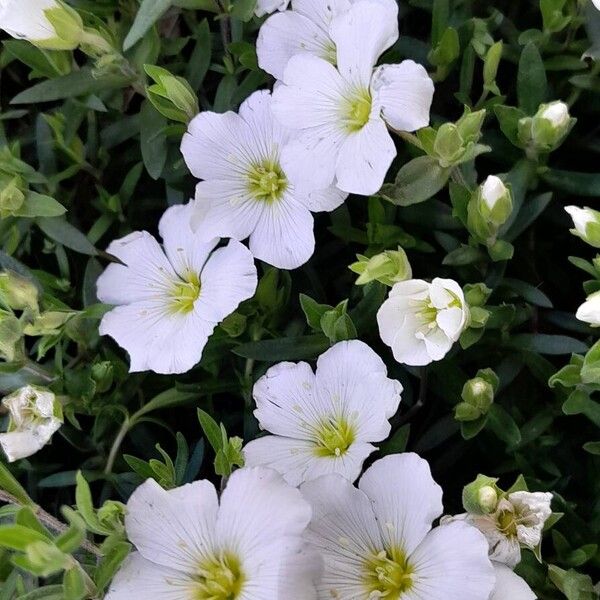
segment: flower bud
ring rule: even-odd
[[[600,290],[590,295],[587,299],[578,309],[576,313],[577,319],[588,323],[593,327],[600,327]]]
[[[22,206],[25,200],[25,195],[22,186],[22,178],[15,176],[9,179],[3,177],[0,181],[1,190],[0,193],[0,218],[6,218],[15,215]]]
[[[8,308],[15,310],[24,310],[28,308],[36,312],[38,311],[38,290],[32,282],[13,271],[0,272],[0,302]]]
[[[440,166],[447,167],[458,163],[465,152],[465,146],[464,141],[457,126],[452,123],[444,123],[438,130],[434,144],[434,151],[440,162]]]
[[[63,423],[62,408],[54,393],[47,389],[29,385],[16,391],[3,399],[2,403],[9,411],[10,419],[7,432],[0,435],[0,444],[10,462],[32,455],[42,448]]]
[[[456,123],[457,127],[462,139],[466,143],[479,141],[481,134],[481,128],[486,115],[486,110],[482,110],[474,112],[469,112],[467,108],[464,114]]]
[[[14,362],[23,351],[21,340],[23,336],[22,326],[20,320],[10,312],[0,311],[0,358],[8,362]]]
[[[360,275],[356,281],[356,285],[363,285],[373,281],[378,281],[391,287],[398,282],[412,278],[412,270],[405,251],[400,247],[394,251],[385,251],[370,258],[362,255],[357,255],[358,261],[349,266],[352,271]]]
[[[96,392],[101,394],[109,390],[113,382],[114,376],[114,369],[112,363],[109,361],[102,361],[91,366],[91,377],[96,385]]]
[[[199,111],[198,101],[196,95],[189,84],[184,78],[175,76],[165,69],[151,65],[145,65],[146,73],[157,83],[147,87],[148,97],[156,109],[167,118],[187,124]]]
[[[512,211],[513,205],[511,191],[500,178],[491,174],[472,196],[467,207],[467,224],[470,232],[481,242],[491,245],[495,243],[498,230],[508,219]]]
[[[77,12],[60,0],[28,0],[26,8],[22,6],[22,0],[4,0],[0,5],[0,28],[13,37],[26,40],[43,49],[60,50],[72,50],[78,46],[83,32],[83,21]]]
[[[455,418],[460,421],[472,421],[477,419],[486,414],[492,405],[494,400],[494,395],[499,382],[498,378],[494,372],[490,369],[482,369],[477,372],[476,376],[465,383],[461,394],[462,402],[455,407]]]
[[[498,479],[479,474],[475,481],[464,487],[462,497],[464,510],[468,513],[478,515],[492,513],[496,508],[499,495],[501,491],[496,484]]]
[[[24,329],[25,334],[29,336],[56,335],[60,333],[62,326],[66,324],[68,320],[76,314],[74,311],[47,311],[38,316],[33,323],[27,324]]]
[[[568,106],[560,101],[555,101],[548,104],[542,104],[534,117],[526,117],[518,121],[518,133],[520,141],[527,146],[537,152],[547,153],[557,148],[564,140],[577,120],[570,116]]]
[[[589,244],[600,249],[600,212],[599,212],[588,207],[580,208],[576,206],[568,206],[564,209],[572,217],[574,224],[574,228],[570,232],[579,237]]]

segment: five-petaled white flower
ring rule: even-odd
[[[313,516],[305,537],[322,554],[324,561],[324,574],[317,588],[319,600],[372,600],[383,598],[398,600],[488,600],[495,581],[494,572],[488,557],[486,540],[477,529],[461,521],[431,529],[432,521],[442,513],[442,490],[433,479],[427,462],[412,453],[388,456],[375,462],[362,476],[358,489],[338,474],[326,475],[302,485],[300,489],[313,508]]]
[[[409,280],[395,284],[391,290],[388,298],[382,305],[377,314],[380,335],[385,344],[391,347],[396,360],[401,363],[416,366],[422,366],[441,359],[446,355],[468,325],[469,313],[462,289],[454,280],[435,278],[431,283],[421,280]]]
[[[413,131],[428,125],[434,86],[424,67],[410,60],[374,68],[379,56],[398,39],[397,3],[375,0],[359,0],[347,10],[332,19],[329,26],[329,34],[335,45],[337,69],[327,60],[309,53],[295,54],[284,69],[282,83],[274,89],[273,112],[284,125],[298,130],[297,137],[282,151],[282,163],[288,175],[312,180],[317,187],[323,188],[335,182],[340,189],[349,192],[370,195],[379,190],[397,150],[385,124],[397,130]]]
[[[284,11],[288,6],[290,0],[257,0],[254,12],[257,17],[261,17],[265,15],[270,14],[276,11]]]
[[[62,408],[54,393],[49,390],[27,385],[17,390],[3,399],[2,404],[9,412],[10,418],[7,432],[0,434],[0,445],[10,462],[33,455],[51,440],[52,435],[60,428],[63,422]]]
[[[257,285],[257,274],[251,253],[239,242],[231,240],[227,246],[214,250],[219,240],[203,241],[192,232],[190,225],[192,206],[188,204],[170,207],[163,215],[159,224],[159,231],[163,241],[163,249],[152,235],[144,231],[137,231],[111,243],[107,251],[120,259],[125,265],[111,263],[97,281],[98,298],[103,302],[116,306],[102,318],[99,332],[112,338],[130,354],[130,372],[150,370],[160,373],[183,373],[192,368],[200,359],[205,345],[217,324],[234,311],[240,303],[253,295]]]
[[[249,247],[254,256],[278,268],[292,269],[304,264],[313,254],[315,244],[312,211],[331,211],[342,203],[346,195],[333,187],[318,189],[312,185],[312,178],[305,173],[298,180],[282,167],[280,159],[282,149],[292,137],[292,132],[279,124],[274,118],[271,109],[272,99],[269,91],[257,91],[241,105],[239,114],[229,112],[222,114],[203,112],[193,119],[182,142],[182,153],[192,173],[202,180],[196,187],[195,215],[191,222],[194,229],[200,223],[199,235],[230,237],[241,240],[249,237]]]
[[[310,53],[335,65],[337,61],[336,45],[330,34],[330,26],[333,19],[347,11],[357,0],[331,0],[327,2],[320,0],[294,0],[292,10],[275,14],[268,18],[260,29],[256,46],[259,66],[279,80],[283,79],[285,67],[294,54]],[[397,0],[376,0],[389,7],[390,15],[397,14]]]
[[[300,598],[309,600],[315,597],[314,580],[320,565],[314,554],[307,550],[301,536],[310,519],[311,509],[298,490],[291,487],[273,469],[259,468],[242,468],[233,473],[219,501],[215,487],[205,479],[166,492],[153,480],[148,480],[135,491],[128,502],[125,523],[127,533],[137,550],[128,557],[113,581],[106,600],[130,600],[137,597],[146,600],[279,600],[283,598]]]
[[[83,24],[78,14],[71,8],[62,2],[55,0],[0,0],[0,28],[13,37],[27,40],[39,47],[58,50],[67,49],[73,49],[78,46],[83,29]]]
[[[551,505],[552,493],[538,492],[517,491],[509,494],[505,497],[500,499],[494,513],[481,515],[466,513],[452,517],[443,518],[445,522],[463,520],[475,526],[484,534],[488,541],[490,558],[496,562],[503,563],[513,568],[521,561],[521,548],[535,550],[540,543],[545,522],[552,514]]]
[[[521,577],[516,574],[508,567],[500,563],[493,563],[496,579],[495,587],[489,600],[536,600],[536,596],[526,582]]]
[[[370,443],[385,440],[390,432],[389,418],[397,411],[403,386],[397,381],[389,379],[383,361],[363,342],[356,340],[338,343],[319,357],[315,374],[307,363],[282,362],[269,369],[256,383],[253,391],[257,406],[255,414],[261,426],[273,434],[255,440],[246,445],[244,452],[247,465],[267,465],[280,472],[291,485],[296,485],[328,473],[337,473],[353,482],[359,475],[364,461],[376,448]]]

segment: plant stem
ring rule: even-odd
[[[217,0],[217,3],[221,12],[220,25],[221,36],[223,45],[224,52],[229,55],[228,47],[231,42],[231,26],[228,8],[225,4],[224,0]]]
[[[42,523],[50,529],[58,533],[62,533],[68,529],[68,526],[57,519],[45,511],[38,505],[35,505],[31,507],[34,513],[41,523]],[[85,538],[81,544],[82,548],[98,557],[104,556],[97,546]],[[0,489],[0,501],[18,506],[22,506],[22,504],[12,495]]]
[[[399,427],[412,420],[416,413],[424,406],[427,394],[428,376],[427,366],[420,367],[420,385],[418,398],[414,405],[409,409],[407,413],[403,415],[398,425]]]
[[[121,445],[130,429],[134,425],[134,420],[128,417],[124,421],[117,435],[114,440],[110,450],[106,465],[103,473],[109,475],[111,473]]]

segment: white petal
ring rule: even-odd
[[[253,296],[257,286],[257,272],[252,255],[244,245],[234,240],[230,240],[227,246],[216,250],[207,261],[200,278],[201,284],[200,294],[194,306],[194,312],[198,318],[216,325],[236,309],[241,302]]]
[[[387,130],[384,122],[379,118],[373,118],[358,131],[348,136],[341,147],[336,166],[337,186],[346,192],[367,195],[374,194],[381,188],[388,170],[396,154],[396,149],[393,141]]]
[[[277,158],[281,147],[290,138],[290,130],[281,125],[274,117],[272,110],[272,96],[269,90],[259,90],[250,95],[241,105],[239,109],[239,114],[248,125],[251,138],[248,145],[257,150],[259,154],[265,158]]]
[[[536,596],[531,589],[523,579],[517,575],[509,568],[502,564],[494,563],[494,567],[496,578],[496,584],[492,594],[489,600],[536,600]]]
[[[362,441],[373,442],[384,440],[389,434],[390,426],[387,420],[395,414],[399,406],[402,388],[400,382],[387,378],[387,370],[382,360],[369,346],[358,340],[337,343],[318,358],[316,376],[317,392],[321,399],[322,406],[330,406],[329,414],[342,414],[357,427],[357,438]]]
[[[249,566],[264,563],[264,548],[269,544],[284,538],[299,538],[310,521],[311,509],[298,490],[288,485],[276,471],[261,467],[249,467],[234,471],[222,496],[216,530],[219,541],[226,546],[230,542],[239,548]]]
[[[286,9],[289,3],[289,0],[258,0],[255,7],[254,12],[257,17],[261,17],[267,14],[269,14],[277,10],[282,11]]]
[[[9,462],[13,462],[20,459],[28,457],[38,452],[47,443],[48,439],[44,439],[38,435],[34,429],[29,429],[22,431],[14,431],[0,434],[0,445],[6,455]]]
[[[319,586],[319,598],[364,598],[356,593],[364,590],[364,568],[365,560],[382,549],[383,545],[378,525],[369,500],[365,494],[339,475],[328,475],[302,485],[300,489],[312,506],[313,516],[305,537],[321,554],[324,560],[324,574]]]
[[[55,0],[18,0],[18,2],[2,2],[3,9],[0,15],[0,28],[16,38],[22,38],[30,40],[45,40],[57,37],[56,31],[45,15],[45,11],[49,9],[57,8],[58,4]]]
[[[248,126],[238,114],[231,112],[220,114],[206,111],[199,114],[189,124],[188,131],[182,138],[181,151],[191,173],[200,179],[232,180],[244,173],[248,163],[247,157],[240,150],[240,144],[244,145],[249,136]]]
[[[333,18],[349,9],[352,5],[352,0],[330,0],[326,2],[322,0],[295,0],[293,6],[294,11],[298,12],[316,23],[325,30],[327,30]]]
[[[396,130],[405,131],[414,131],[425,127],[429,124],[431,103],[433,98],[434,86],[424,67],[410,60],[406,60],[398,64],[381,66],[376,69],[371,86],[373,93],[381,104],[383,117],[387,124]]]
[[[135,545],[144,558],[165,567],[185,573],[195,572],[198,563],[209,556],[213,549],[215,523],[217,518],[218,504],[217,494],[213,485],[206,480],[199,481],[168,491],[164,490],[156,481],[149,479],[134,491],[127,504],[125,524],[128,537]]]
[[[249,244],[250,250],[255,257],[281,269],[295,269],[308,261],[314,252],[315,242],[313,228],[315,223],[309,210],[293,197],[292,192],[287,191],[282,199],[265,204],[263,211],[255,229],[250,236]]]
[[[398,7],[396,2],[379,2],[375,0],[359,0],[351,8],[332,20],[330,27],[330,34],[337,47],[337,63],[339,71],[348,81],[368,87],[371,79],[373,68],[381,54],[398,40]]]
[[[453,597],[462,600],[487,600],[493,588],[495,581],[494,571],[487,555],[487,544],[482,534],[473,527],[462,522],[455,522],[440,526],[431,531],[408,560],[414,569],[413,586],[407,596],[407,600],[446,600]]]
[[[464,309],[457,307],[450,307],[452,308],[443,309],[439,312],[436,318],[436,322],[446,336],[453,341],[457,341],[464,327],[466,318]]]
[[[453,344],[452,340],[440,329],[435,329],[431,332],[423,337],[427,353],[433,361],[438,361],[445,357],[450,350]]]
[[[97,281],[97,295],[100,301],[109,304],[126,304],[161,297],[172,288],[173,284],[178,281],[176,273],[155,238],[145,231],[137,231],[113,242],[107,247],[107,252],[119,258],[126,266],[112,262],[100,276]]]
[[[279,80],[283,79],[285,67],[293,55],[305,52],[327,59],[327,51],[335,48],[326,29],[321,27],[311,19],[295,11],[287,11],[272,16],[264,23],[259,32],[256,47],[259,66]]]
[[[200,274],[210,253],[218,243],[218,238],[205,242],[191,230],[191,219],[193,211],[193,202],[185,205],[173,206],[166,210],[159,221],[159,232],[163,241],[164,250],[175,271],[183,278],[190,273]]]
[[[319,212],[324,211],[329,212],[334,210],[343,204],[348,195],[347,193],[332,186],[326,189],[311,191],[302,202],[311,212]]]
[[[207,241],[214,237],[232,238],[241,241],[247,238],[254,230],[263,210],[263,205],[252,198],[240,180],[210,180],[197,183],[191,221],[192,229],[201,240]]]
[[[187,372],[200,360],[203,349],[217,322],[210,322],[200,318],[193,312],[186,314],[170,312],[163,300],[136,302],[132,304],[118,306],[103,316],[99,329],[101,335],[109,335],[130,354],[130,372],[149,370],[163,374]]]
[[[421,542],[431,527],[432,522],[442,513],[442,490],[433,480],[428,463],[412,452],[387,456],[375,462],[365,472],[358,486],[369,498],[388,547],[399,547],[409,556]]]
[[[106,600],[130,600],[137,597],[146,600],[180,600],[186,597],[191,593],[188,587],[193,582],[180,572],[147,560],[138,552],[132,552],[125,560],[111,583],[106,596]]]
[[[272,367],[254,385],[253,394],[257,407],[254,413],[262,428],[274,434],[300,439],[307,439],[307,428],[305,423],[314,423],[321,415],[314,413],[315,399],[315,377],[309,365],[303,362],[298,363],[282,362]]]

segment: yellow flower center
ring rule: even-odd
[[[372,99],[369,91],[366,89],[362,90],[357,90],[354,94],[352,98],[348,100],[344,110],[344,118],[346,127],[350,132],[354,132],[363,128],[368,122],[370,117],[372,105]]]
[[[213,557],[203,563],[199,567],[196,582],[194,589],[194,600],[234,600],[239,597],[245,580],[241,567],[240,561],[233,554],[225,553],[218,557]]]
[[[185,279],[175,284],[171,293],[171,308],[173,312],[187,314],[193,310],[195,302],[198,298],[200,294],[201,286],[199,278],[196,273],[190,273]]]
[[[365,565],[365,582],[369,599],[385,598],[385,600],[398,600],[412,587],[413,579],[412,580],[413,569],[409,564],[403,551],[399,549],[393,548],[389,550],[383,550],[368,560]]]
[[[248,186],[250,194],[256,199],[271,202],[281,199],[288,186],[287,179],[280,166],[275,160],[266,160],[261,163],[253,165],[248,172]]]
[[[354,428],[346,419],[330,417],[322,421],[316,429],[315,433],[317,438],[316,443],[315,454],[320,457],[338,457],[345,454],[355,439],[355,433]]]
[[[517,537],[517,520],[516,516],[513,512],[509,510],[505,510],[500,512],[497,517],[498,526],[501,531],[508,537]]]

